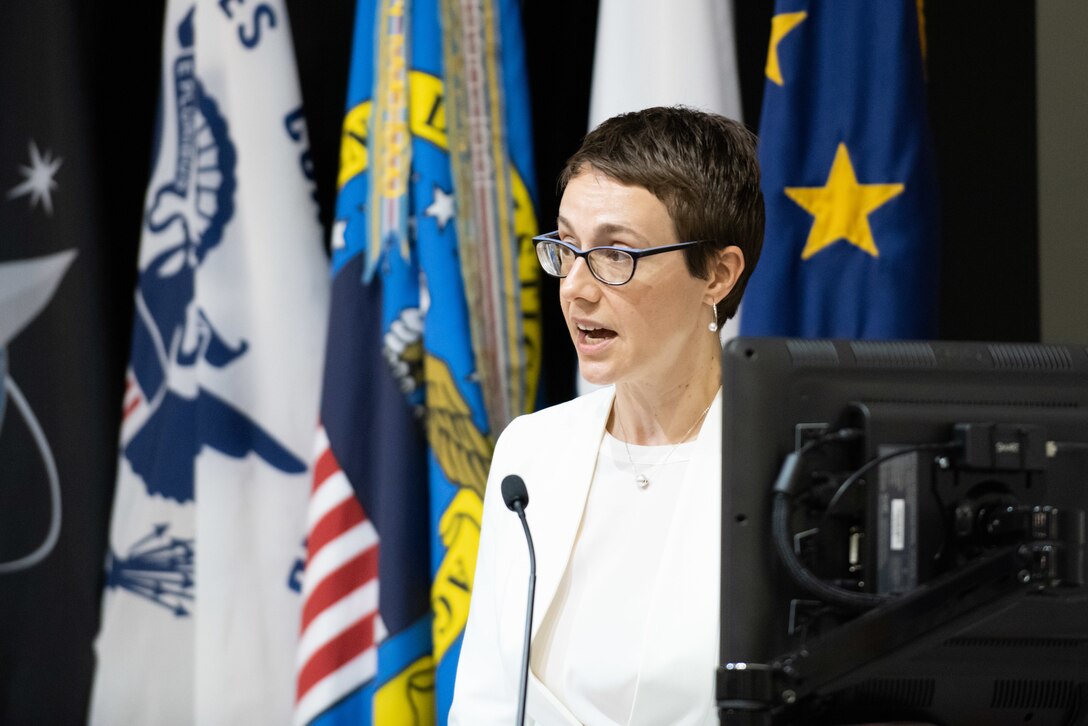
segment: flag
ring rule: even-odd
[[[683,104],[736,119],[742,117],[734,34],[732,0],[680,0],[667,4],[649,0],[601,0],[599,5],[590,106],[590,130],[612,116],[649,107]]]
[[[735,44],[732,0],[678,0],[672,3],[663,3],[656,0],[600,0],[590,103],[589,129],[618,114],[656,106],[685,105],[739,120],[742,114]],[[720,332],[722,341],[735,337],[738,331],[739,313],[725,323]],[[579,377],[578,391],[583,394],[596,387]]]
[[[535,396],[540,340],[537,267],[530,239],[536,231],[525,73],[517,3],[512,0],[358,0],[343,136],[332,266],[333,287],[313,489],[310,498],[303,612],[297,664],[296,724],[445,724],[472,586],[487,472],[495,437],[513,416],[528,410]]]
[[[743,334],[867,338],[928,338],[936,335],[938,248],[937,196],[933,155],[927,126],[919,7],[913,0],[873,2],[778,0],[772,22],[761,124],[760,158],[767,222],[762,258],[746,290]]]
[[[118,471],[90,721],[95,724],[289,723],[293,712],[294,650],[300,607],[301,574],[313,425],[317,418],[328,286],[312,181],[309,177],[307,139],[285,5],[276,1],[249,6],[205,0],[170,0],[165,19],[161,93],[153,168],[145,202],[130,363],[126,378]]]
[[[106,516],[112,491],[117,410],[114,384],[121,362],[116,352],[128,335],[110,323],[115,306],[113,259],[125,259],[125,245],[108,232],[101,204],[105,194],[123,194],[125,185],[105,174],[103,149],[95,145],[95,60],[85,32],[86,15],[69,4],[46,0],[36,3],[0,3],[0,163],[0,723],[76,723],[84,720],[93,667],[90,648],[96,630]]]

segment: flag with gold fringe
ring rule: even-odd
[[[529,409],[535,396],[540,340],[536,269],[530,238],[536,231],[525,73],[517,2],[510,0],[359,0],[343,134],[332,268],[333,294],[313,487],[310,500],[295,717],[297,724],[445,724],[470,596],[482,513],[482,496],[494,440],[511,418]]]
[[[767,220],[763,255],[746,291],[741,327],[744,335],[868,338],[928,338],[936,336],[939,259],[937,197],[933,155],[927,124],[920,0],[891,0],[880,2],[778,0],[772,22],[760,135],[760,155]]]

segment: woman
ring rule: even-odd
[[[527,509],[538,561],[527,721],[543,724],[717,724],[712,693],[718,646],[720,515],[720,344],[716,330],[735,312],[762,245],[763,211],[754,138],[738,122],[680,107],[651,109],[610,119],[590,133],[562,172],[558,231],[535,239],[544,271],[561,278],[560,301],[585,379],[608,386],[587,396],[514,420],[498,441],[490,472],[472,603],[459,665],[450,722],[471,725],[512,723],[516,713],[528,567],[525,541],[518,518],[505,509],[499,489],[503,477],[516,473],[526,481],[532,506]]]

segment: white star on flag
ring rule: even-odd
[[[333,224],[331,238],[331,245],[333,250],[344,248],[346,245],[345,235],[346,231],[346,221],[340,219],[336,219]]]
[[[40,202],[47,215],[51,215],[53,210],[51,195],[52,191],[56,189],[57,183],[54,177],[63,162],[62,158],[53,159],[51,151],[47,149],[43,157],[32,139],[29,143],[30,166],[20,166],[21,172],[25,178],[23,182],[10,190],[7,195],[8,199],[13,199],[23,196],[29,196],[30,205],[32,209]]]
[[[448,221],[455,215],[455,207],[453,194],[447,193],[439,186],[435,184],[434,189],[434,194],[432,203],[426,208],[425,215],[436,219],[439,229],[443,230]]]

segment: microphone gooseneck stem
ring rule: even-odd
[[[523,726],[525,722],[525,715],[530,652],[530,645],[532,628],[536,578],[536,567],[535,552],[532,539],[526,518],[524,508],[519,500],[514,506],[523,527],[528,545],[529,557],[529,583],[524,636],[521,675],[519,688],[517,718],[516,722],[517,726]]]

